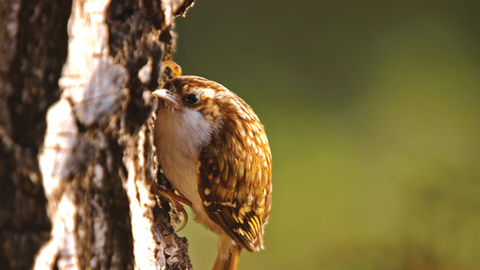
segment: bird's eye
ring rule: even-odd
[[[199,100],[199,98],[197,94],[190,94],[185,97],[185,101],[189,104],[192,105],[196,104]]]

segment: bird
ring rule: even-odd
[[[159,107],[154,124],[154,141],[157,158],[164,174],[177,193],[171,192],[162,188],[155,188],[163,196],[167,196],[178,205],[178,201],[190,206],[195,216],[195,220],[219,236],[217,251],[212,270],[237,270],[240,253],[244,249],[252,253],[263,249],[264,228],[268,221],[271,207],[272,179],[272,161],[270,148],[264,127],[250,106],[238,96],[219,83],[197,76],[183,76],[179,75],[165,82],[161,88],[152,92],[159,100]]]

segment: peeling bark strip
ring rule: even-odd
[[[48,110],[46,134],[43,147],[39,155],[39,165],[46,197],[48,202],[47,213],[52,224],[51,239],[43,245],[36,257],[34,269],[191,269],[186,241],[173,233],[168,204],[163,201],[160,209],[148,186],[155,180],[151,111],[154,106],[150,90],[156,89],[161,79],[162,61],[170,52],[173,41],[171,31],[174,16],[182,14],[193,1],[169,0],[162,1],[74,0],[68,26],[69,41],[67,58],[59,83],[62,93],[59,101]]]

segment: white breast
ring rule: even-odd
[[[175,189],[192,203],[194,212],[196,216],[196,220],[205,224],[211,230],[218,233],[222,231],[221,227],[211,221],[205,211],[198,191],[197,175],[196,168],[200,150],[210,142],[212,129],[210,123],[206,121],[201,113],[197,111],[189,109],[179,110],[174,110],[167,108],[161,108],[155,122],[155,145],[157,149],[157,158],[162,167],[164,173]]]
[[[209,125],[204,119],[200,112],[192,110],[175,110],[163,108],[159,112],[155,124],[155,145],[157,149],[157,156],[165,174],[176,190],[186,197],[190,200],[198,196],[196,180],[196,162],[198,158],[199,152],[208,142],[210,138]]]

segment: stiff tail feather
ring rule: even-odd
[[[223,259],[221,255],[222,254],[217,253],[212,270],[237,270],[239,259],[240,253],[242,249],[243,248],[239,245],[237,244],[233,246],[232,251],[229,255],[227,259]]]

